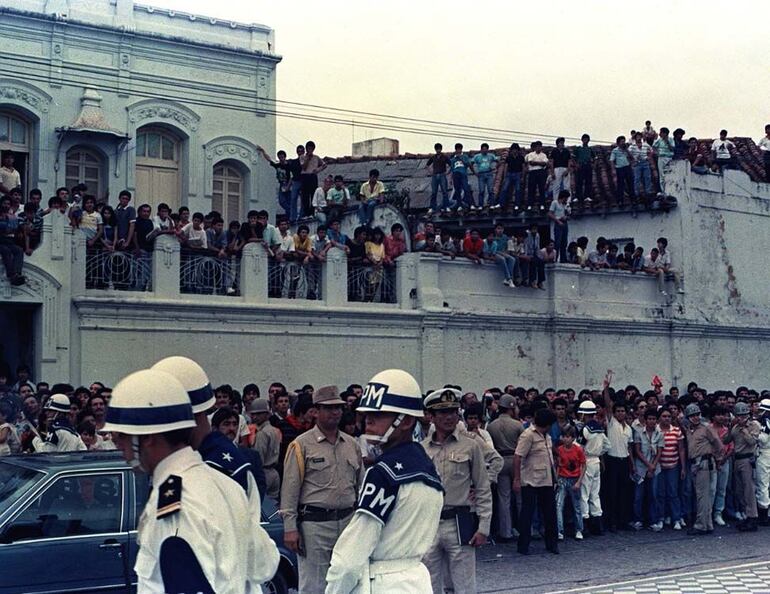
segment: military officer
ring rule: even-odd
[[[763,526],[768,525],[768,508],[770,508],[770,399],[764,398],[760,401],[759,410],[761,414],[759,418],[760,428],[760,432],[758,436],[758,450],[756,464],[756,495],[758,507],[759,524]]]
[[[191,445],[201,456],[206,464],[234,480],[244,491],[248,499],[250,517],[252,524],[250,544],[253,548],[253,553],[249,555],[247,594],[262,592],[261,584],[274,576],[280,561],[280,557],[276,546],[261,524],[261,499],[256,481],[251,471],[251,464],[231,439],[217,431],[212,431],[207,411],[214,406],[215,399],[208,376],[199,364],[189,358],[180,356],[172,356],[157,362],[152,369],[168,373],[176,378],[184,387],[188,395],[192,408],[196,425],[192,432]]]
[[[416,419],[423,416],[421,390],[415,379],[404,370],[390,369],[375,375],[366,387],[357,411],[366,414],[366,440],[377,444],[382,452],[366,473],[354,517],[335,545],[328,574],[326,594],[386,594],[397,593],[430,594],[432,590],[430,574],[421,560],[433,542],[437,531],[443,502],[441,482],[435,467],[420,444],[411,440]]]
[[[684,414],[688,422],[686,430],[687,449],[690,469],[695,493],[697,510],[695,523],[687,532],[691,535],[701,535],[713,532],[713,498],[710,491],[710,485],[715,469],[714,458],[721,455],[723,448],[722,444],[715,432],[702,423],[700,407],[694,403],[687,406]]]
[[[284,544],[298,554],[299,590],[302,594],[323,594],[333,549],[340,535],[351,520],[363,471],[362,457],[355,438],[339,430],[338,426],[345,403],[340,397],[337,386],[325,386],[315,391],[312,402],[318,411],[316,425],[289,444],[284,462],[284,472],[281,490],[281,510],[284,522]]]
[[[105,431],[112,432],[116,445],[132,468],[151,473],[153,488],[138,524],[138,553],[134,569],[138,577],[138,594],[180,594],[192,592],[210,594],[241,594],[247,590],[247,570],[250,547],[243,546],[249,539],[250,522],[246,495],[234,481],[208,466],[190,446],[192,431],[196,426],[187,392],[180,382],[168,373],[156,370],[142,370],[127,376],[115,388],[106,416]]]
[[[514,418],[515,410],[515,398],[509,394],[503,394],[498,402],[499,416],[487,426],[487,430],[492,438],[496,451],[503,457],[503,466],[498,478],[497,490],[498,512],[498,542],[510,542],[513,538],[512,510],[511,506],[513,473],[513,458],[518,440],[524,429],[523,425],[519,420]],[[517,496],[517,508],[521,510],[521,503],[520,496]]]
[[[250,404],[248,412],[256,427],[255,441],[253,447],[259,454],[262,460],[267,486],[267,495],[277,501],[280,494],[280,477],[278,472],[281,437],[278,430],[269,422],[270,410],[266,399],[257,398]]]
[[[750,406],[744,402],[737,402],[734,408],[734,416],[733,425],[723,438],[723,443],[735,443],[733,468],[734,482],[734,493],[736,500],[736,507],[746,517],[738,523],[737,529],[741,531],[756,531],[758,516],[756,493],[752,464],[754,460],[761,428],[758,422],[750,418]]]
[[[479,438],[458,428],[461,393],[454,389],[443,389],[430,393],[423,404],[433,415],[435,431],[421,443],[435,465],[445,490],[445,497],[438,530],[433,543],[423,560],[430,573],[434,594],[444,594],[444,561],[448,561],[450,577],[456,594],[476,593],[475,548],[486,543],[489,534],[492,512],[492,497],[489,479],[485,466],[484,452]],[[472,494],[476,510],[472,510]]]
[[[68,417],[70,410],[70,398],[63,394],[54,394],[49,398],[44,407],[48,423],[47,433],[44,440],[37,434],[32,441],[32,445],[35,452],[59,452],[80,451],[88,449],[80,436],[70,424]]]

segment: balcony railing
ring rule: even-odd
[[[268,296],[273,298],[292,299],[303,299],[318,300],[322,299],[321,280],[321,266],[317,263],[300,264],[299,262],[280,262],[270,259],[268,273]]]
[[[88,251],[86,257],[86,289],[118,290],[127,291],[152,291],[152,255],[147,253],[136,254],[132,252],[99,250],[101,251]]]
[[[187,252],[183,250],[180,257],[180,292],[184,294],[225,295],[234,295],[238,294],[239,259],[235,257],[220,258],[215,256],[192,252]]]
[[[348,301],[357,302],[382,303],[396,303],[396,268],[386,268],[382,266],[365,266],[348,264],[347,278],[348,294]]]

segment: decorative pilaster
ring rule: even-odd
[[[327,259],[326,263],[322,265],[322,296],[327,306],[336,306],[343,307],[347,305],[347,256],[343,250],[336,248],[331,248],[327,254]]]
[[[180,256],[181,248],[178,240],[170,235],[159,235],[155,241],[152,262],[152,288],[155,295],[162,298],[180,298]]]
[[[240,278],[240,290],[243,300],[248,303],[268,303],[268,257],[263,246],[257,243],[251,243],[245,245],[242,252]]]

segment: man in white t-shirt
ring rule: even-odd
[[[197,212],[193,214],[192,221],[180,229],[180,238],[184,246],[189,249],[197,251],[202,251],[208,249],[207,235],[203,225],[204,217],[202,213]]]
[[[83,203],[83,209],[80,220],[79,227],[85,236],[88,249],[96,245],[103,232],[103,222],[101,214],[95,210],[95,198],[92,196],[85,196]]]
[[[548,157],[542,150],[542,142],[536,141],[531,144],[532,151],[525,156],[525,162],[527,169],[528,201],[528,205],[527,210],[531,210],[535,202],[535,193],[538,192],[539,210],[545,210],[545,190],[548,172]]]
[[[21,180],[20,173],[14,167],[14,158],[13,153],[9,152],[2,156],[2,166],[0,166],[0,194],[10,194],[11,190],[21,187]]]
[[[675,286],[677,293],[682,294],[685,292],[681,284],[681,278],[679,272],[672,267],[671,255],[667,248],[667,239],[663,237],[657,239],[657,248],[652,248],[650,255],[645,257],[644,261],[643,270],[648,274],[657,276],[659,293],[664,296],[668,295],[665,289],[665,276],[670,273],[673,275]]]
[[[714,141],[711,148],[712,154],[716,163],[722,171],[733,167],[734,159],[735,144],[727,138],[727,130],[721,130],[719,139]]]
[[[568,218],[571,213],[571,208],[569,204],[570,191],[565,189],[560,191],[557,197],[551,203],[548,214],[548,218],[552,223],[552,236],[554,239],[555,248],[558,252],[559,262],[565,263],[567,260],[568,228]]]

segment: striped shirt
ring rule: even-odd
[[[668,469],[676,467],[679,462],[679,444],[684,438],[684,437],[679,427],[671,425],[669,429],[665,431],[660,429],[664,437],[664,443],[660,459],[660,465],[662,469]]]

